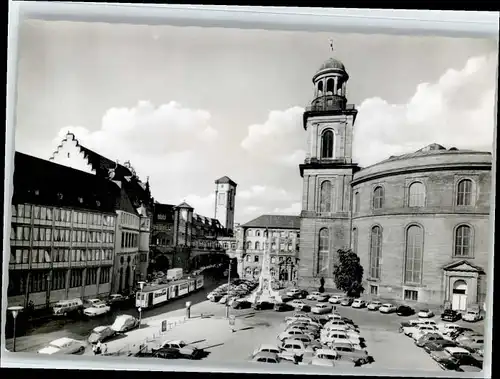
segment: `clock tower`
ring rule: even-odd
[[[332,57],[323,63],[313,77],[314,98],[303,114],[303,126],[307,134],[307,149],[305,161],[299,166],[303,184],[299,258],[299,282],[302,287],[320,287],[321,278],[325,279],[325,288],[335,288],[333,273],[333,268],[338,259],[336,251],[350,247],[351,229],[351,189],[350,184],[354,173],[359,170],[358,165],[352,162],[352,151],[353,129],[357,113],[355,106],[347,104],[347,84],[349,76],[343,63]]]
[[[174,208],[174,246],[182,246],[191,247],[192,243],[192,221],[194,208],[185,202],[183,202]]]

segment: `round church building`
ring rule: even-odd
[[[488,152],[449,149],[437,144],[432,144],[413,153],[393,157],[356,172],[351,182],[352,190],[352,248],[358,255],[364,268],[364,280],[365,294],[373,297],[411,304],[412,302],[433,305],[449,304],[453,309],[464,310],[471,305],[484,303],[486,291],[486,274],[489,252],[491,246],[490,203],[492,154]]]

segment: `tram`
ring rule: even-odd
[[[143,309],[148,309],[168,302],[174,299],[186,296],[199,290],[204,287],[204,279],[203,274],[189,278],[184,278],[164,284],[160,284],[156,285],[152,284],[146,284],[143,288],[143,290],[136,293],[136,307]]]

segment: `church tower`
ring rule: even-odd
[[[235,201],[237,184],[228,177],[225,176],[215,181],[216,188],[215,189],[215,214],[214,218],[218,220],[231,236],[232,235],[234,228]]]
[[[306,109],[303,116],[303,126],[307,133],[308,142],[305,162],[299,166],[303,184],[299,259],[299,284],[305,287],[319,287],[321,278],[325,278],[325,288],[335,288],[333,270],[338,258],[337,251],[350,247],[351,211],[351,190],[350,183],[355,172],[359,170],[358,166],[352,162],[352,151],[353,129],[357,113],[354,105],[347,105],[346,87],[349,76],[342,62],[332,57],[323,63],[312,79],[314,87],[314,97],[310,105]]]

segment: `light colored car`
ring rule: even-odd
[[[439,333],[432,332],[424,335],[420,338],[417,340],[415,340],[415,344],[420,347],[424,347],[427,343],[435,341],[441,341],[443,340],[443,336]]]
[[[389,303],[385,303],[379,308],[379,312],[382,313],[387,314],[396,312],[397,308],[394,304]]]
[[[328,301],[328,300],[330,296],[331,295],[326,294],[322,293],[324,294],[321,294],[316,297],[316,301],[320,302],[324,302]]]
[[[382,302],[378,301],[372,301],[367,305],[367,309],[371,311],[377,311],[382,306]]]
[[[309,293],[306,297],[307,300],[316,300],[319,295],[320,297],[321,293],[316,291],[314,292]]]
[[[290,297],[294,298],[293,297],[297,296],[300,292],[301,290],[297,288],[292,288],[294,289],[291,289],[286,292],[286,296]]]
[[[100,304],[97,304],[93,307],[88,308],[84,309],[83,314],[89,317],[94,317],[103,315],[111,311],[111,307],[103,303]]]
[[[358,329],[354,326],[350,324],[349,324],[343,320],[339,320],[335,319],[337,320],[332,320],[326,323],[323,328],[324,330],[330,328],[335,327],[339,328],[339,327],[346,330],[352,330],[357,331]]]
[[[484,343],[484,336],[480,334],[474,334],[476,335],[471,335],[459,336],[455,341],[455,342],[464,347],[475,349],[483,347]]]
[[[437,333],[439,332],[437,328],[437,327],[430,325],[420,325],[414,333],[412,333],[411,338],[412,336],[413,340],[418,341],[420,338],[429,333]]]
[[[196,348],[198,347],[191,346],[182,340],[169,340],[163,342],[160,346],[160,348],[168,348],[177,350],[181,356],[192,359],[197,358],[202,354],[203,350]],[[264,354],[266,353],[261,353]]]
[[[310,365],[319,366],[335,367],[335,365],[334,361],[328,359],[320,358],[319,358],[316,357],[311,360]]]
[[[280,359],[278,355],[279,354],[267,352],[261,352],[254,356],[252,359],[253,362],[268,363],[272,363],[277,364],[275,363],[280,363]]]
[[[328,300],[331,304],[340,304],[343,298],[344,297],[340,295],[332,295],[334,296],[330,296]]]
[[[477,309],[475,309],[471,308],[473,309],[468,309],[466,313],[462,316],[462,320],[469,322],[476,322],[481,320],[483,318],[482,317],[479,310]]]
[[[354,361],[358,361],[363,364],[368,362],[369,364],[370,358],[366,350],[362,349],[355,349],[351,344],[347,343],[338,343],[331,346],[332,350],[336,351],[339,359],[348,359]]]
[[[429,309],[421,309],[417,314],[418,317],[421,318],[429,318],[434,317],[434,313]]]
[[[350,330],[333,329],[329,329],[327,330],[322,330],[320,335],[320,340],[322,339],[321,338],[328,339],[328,336],[333,333],[338,332],[345,334],[348,336],[350,342],[348,343],[352,343],[359,344],[365,340],[360,336],[358,332]]]
[[[325,345],[329,346],[333,344],[340,343],[350,343],[353,347],[361,349],[360,345],[361,343],[360,337],[355,335],[350,335],[344,331],[332,331],[327,333],[320,337],[320,342]]]
[[[287,317],[285,318],[285,322],[289,325],[296,322],[300,322],[309,323],[312,321],[310,317],[306,316],[290,316],[292,317]]]
[[[460,327],[458,324],[452,323],[440,323],[436,325],[440,333],[444,336],[446,336],[455,331],[461,328]]]
[[[442,364],[442,362],[449,361],[454,359],[459,358],[462,356],[471,356],[470,352],[463,348],[457,347],[447,347],[442,350],[438,350],[434,351],[431,352],[430,355],[438,364]]]
[[[108,326],[99,326],[95,328],[94,328],[91,333],[88,339],[89,343],[94,344],[98,342],[102,342],[111,338],[115,336],[116,335],[116,331],[110,327]]]
[[[109,297],[107,304],[110,305],[123,302],[127,299],[123,296],[124,295],[119,294],[111,294]]]
[[[118,333],[124,333],[128,331],[133,329],[138,326],[139,322],[136,318],[130,315],[118,315],[115,320],[113,324],[111,325],[111,329]]]
[[[56,355],[62,354],[66,355],[71,354],[82,354],[85,350],[85,345],[80,341],[65,337],[54,340],[45,347],[39,350],[37,354]]]
[[[90,299],[85,299],[83,302],[83,307],[86,308],[90,308],[94,307],[99,304],[105,304],[102,300],[94,298]]]
[[[366,306],[366,302],[363,300],[359,299],[355,299],[352,304],[351,307],[354,308],[364,308]]]
[[[304,342],[297,340],[284,340],[281,347],[282,351],[290,352],[300,356],[306,351],[306,345]]]
[[[257,355],[258,353],[265,352],[274,353],[278,354],[282,351],[275,345],[269,344],[262,344],[256,349],[254,351],[252,355],[253,356]]]
[[[333,309],[334,308],[330,305],[328,304],[324,304],[318,303],[320,304],[316,304],[313,308],[312,306],[311,311],[314,314],[324,314],[331,313]]]
[[[277,336],[277,338],[279,341],[283,341],[292,337],[293,336],[300,336],[304,335],[304,331],[300,329],[296,328],[292,328],[281,333]]]
[[[330,321],[333,320],[342,320],[343,318],[339,313],[333,312],[329,314],[327,314],[325,315],[326,319]]]
[[[300,309],[308,304],[305,303],[305,302],[299,299],[295,299],[291,301],[290,300],[289,304],[296,309]]]
[[[278,356],[280,359],[280,363],[290,362],[295,363],[297,362],[297,356],[295,353],[288,351],[283,351],[278,354]]]

